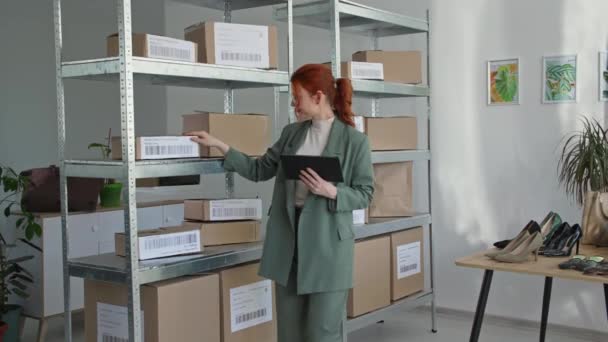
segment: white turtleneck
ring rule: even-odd
[[[296,153],[296,155],[304,155],[317,156],[321,155],[327,144],[330,132],[335,116],[328,119],[316,120],[313,119],[311,126],[307,133],[305,140]],[[308,195],[309,191],[305,184],[301,181],[296,181],[295,196],[295,203],[296,207],[302,207]]]

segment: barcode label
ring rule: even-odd
[[[361,225],[365,224],[366,219],[366,210],[364,209],[360,209],[358,210],[354,210],[353,213],[353,224],[356,225]]]
[[[260,199],[240,199],[236,200],[213,200],[209,202],[210,212],[210,220],[213,221],[242,220],[261,220],[262,208]]]
[[[224,61],[239,61],[256,62],[260,62],[262,59],[262,55],[258,53],[242,53],[227,51],[222,51],[221,54],[221,59]]]
[[[128,311],[126,306],[119,306],[105,303],[97,302],[97,342],[129,342],[128,317]],[[141,312],[141,334],[144,338],[144,322],[145,318],[143,310]]]
[[[421,272],[421,267],[420,263],[421,259],[421,241],[417,241],[412,243],[397,246],[396,254],[397,262],[397,269],[398,279],[402,279],[419,273]]]
[[[354,79],[372,79],[383,80],[384,78],[383,67],[382,63],[355,62],[354,62],[350,62],[351,70],[351,77]]]
[[[269,68],[270,64],[269,37],[269,26],[248,25],[228,23],[214,23],[214,30],[215,54],[215,64],[228,65],[253,68]]]
[[[233,333],[261,324],[272,321],[273,317],[272,281],[268,280],[262,281],[230,289],[231,332]]]
[[[193,253],[201,252],[200,234],[200,230],[194,230],[192,231],[182,232],[149,236],[144,236],[139,238],[139,252],[141,260],[146,260],[156,258]]]
[[[189,62],[196,62],[196,45],[192,42],[167,37],[151,35],[146,35],[148,51],[148,57],[153,58],[175,60]]]
[[[141,146],[139,146],[140,150],[141,159],[163,159],[186,158],[196,158],[200,156],[199,149],[199,145],[191,140],[191,138],[186,136],[168,136],[164,137],[140,137],[139,140]]]
[[[102,337],[102,342],[128,342],[128,339],[125,339],[114,336],[107,335],[103,334]]]

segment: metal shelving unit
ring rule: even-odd
[[[356,239],[366,238],[423,226],[427,228],[429,236],[430,273],[430,288],[394,303],[390,306],[356,318],[347,320],[344,325],[345,332],[351,332],[385,319],[391,317],[396,310],[415,307],[427,303],[431,303],[431,319],[432,331],[436,332],[435,286],[433,242],[431,208],[431,180],[430,176],[431,162],[430,129],[430,69],[428,65],[430,50],[430,17],[427,10],[427,18],[423,20],[378,9],[346,0],[325,0],[294,5],[290,15],[286,6],[276,7],[274,11],[274,19],[281,21],[292,21],[297,24],[329,30],[331,36],[332,52],[331,58],[333,75],[337,77],[341,74],[341,60],[340,46],[342,32],[363,36],[371,39],[371,49],[378,49],[379,37],[415,34],[426,34],[427,66],[427,85],[416,85],[370,80],[352,80],[355,95],[371,99],[371,116],[380,116],[379,99],[388,98],[426,97],[427,101],[427,112],[417,116],[427,121],[427,149],[407,151],[372,152],[372,160],[374,164],[406,161],[423,162],[428,163],[428,213],[418,213],[411,217],[394,219],[374,219],[368,225],[354,226]],[[289,87],[281,87],[280,91],[289,92]]]
[[[262,243],[245,244],[234,246],[208,247],[202,254],[139,262],[137,247],[136,179],[140,178],[220,173],[226,174],[226,196],[234,197],[234,179],[232,173],[224,172],[222,159],[188,159],[145,161],[135,161],[134,93],[134,81],[158,85],[181,86],[224,90],[224,113],[234,113],[234,90],[248,88],[273,88],[275,135],[278,130],[279,102],[279,87],[288,85],[293,65],[293,24],[291,20],[292,0],[172,0],[208,8],[224,10],[224,22],[231,22],[232,11],[271,5],[286,4],[288,15],[288,71],[265,70],[196,63],[191,63],[136,57],[132,53],[132,15],[131,0],[116,0],[118,17],[119,47],[119,57],[74,61],[64,61],[63,54],[62,16],[62,0],[54,0],[57,105],[59,157],[61,174],[60,181],[64,282],[65,341],[72,342],[70,299],[70,276],[125,284],[128,288],[128,308],[129,340],[133,342],[144,341],[141,334],[140,285],[147,283],[194,273],[203,272],[260,259],[262,250]],[[124,185],[123,196],[125,203],[126,258],[106,254],[69,260],[67,229],[67,176],[119,179]],[[122,161],[65,160],[65,120],[64,83],[65,79],[120,82]]]

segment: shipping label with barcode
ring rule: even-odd
[[[351,75],[352,79],[361,79],[384,80],[384,69],[382,63],[358,62],[350,62],[351,70]]]
[[[97,302],[97,342],[129,342],[128,317],[127,306],[119,306]],[[141,334],[143,339],[144,333],[144,312],[141,310]]]
[[[365,133],[365,118],[362,116],[354,116],[354,121],[356,130],[357,130],[360,132]]]
[[[147,236],[143,236],[139,238],[139,255],[140,260],[145,260],[184,254],[197,253],[202,251],[201,248],[200,233],[199,229],[190,231],[166,234]]]
[[[166,37],[147,34],[146,37],[149,58],[165,59],[196,63],[196,57],[197,59],[196,50],[196,44],[192,42]]]
[[[199,145],[191,140],[191,137],[185,136],[177,136],[173,137],[169,136],[164,137],[141,137],[140,139],[141,159],[161,159],[184,158],[197,158],[200,156],[199,149]]]
[[[264,280],[252,284],[230,289],[231,332],[233,333],[261,324],[272,321],[273,317],[272,284],[271,280]]]
[[[402,279],[419,273],[421,272],[421,242],[417,241],[412,243],[401,245],[397,247],[397,269],[398,279]]]
[[[360,209],[358,210],[353,210],[353,224],[356,225],[360,225],[365,224],[365,209]]]
[[[249,25],[226,23],[214,23],[215,59],[216,64],[238,66],[252,68],[269,68],[270,64],[269,47],[269,30],[268,26]]]
[[[262,204],[260,199],[232,199],[230,200],[213,200],[209,202],[210,214],[210,220],[213,221],[240,220],[262,220]]]

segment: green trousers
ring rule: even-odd
[[[301,295],[297,294],[296,272],[297,266],[294,262],[286,288],[277,284],[276,295],[278,335],[278,342],[343,342],[342,326],[348,294],[348,290],[341,291],[325,292]]]

